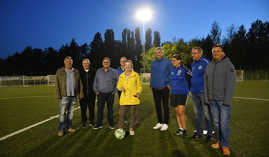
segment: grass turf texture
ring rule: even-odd
[[[108,128],[106,118],[104,117],[105,128],[98,130],[93,130],[91,127],[81,128],[80,119],[80,111],[75,111],[73,125],[78,129],[76,133],[66,135],[62,137],[57,137],[58,118],[0,142],[0,157],[6,157],[10,156],[19,157],[44,156],[71,156],[115,156],[119,157],[124,156],[145,156],[200,157],[214,157],[223,156],[219,150],[212,150],[204,140],[199,140],[183,139],[175,134],[177,127],[175,119],[175,113],[170,106],[170,120],[169,129],[166,133],[151,129],[156,123],[156,116],[153,101],[152,94],[148,86],[144,86],[144,90],[142,96],[142,102],[137,108],[136,116],[137,120],[135,136],[128,136],[122,140],[117,140],[114,136],[113,132]],[[59,113],[59,106],[55,96],[55,88],[48,86],[39,86],[34,87],[4,87],[0,88],[0,137],[48,118]],[[269,117],[268,113],[269,107],[269,102],[265,101],[234,99],[232,105],[231,128],[231,134],[230,139],[232,156],[238,157],[251,156],[268,156],[269,150],[268,151],[269,140],[266,133],[269,128]],[[245,81],[237,83],[236,92],[235,96],[242,97],[254,97],[258,98],[269,99],[269,82],[265,81]],[[186,109],[187,118],[188,137],[192,135],[192,131],[194,127],[194,118],[191,98]],[[117,105],[114,105],[114,116],[116,123],[118,119],[117,112]],[[116,95],[115,104],[117,104],[118,100]]]

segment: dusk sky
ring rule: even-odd
[[[150,7],[153,11],[153,17],[151,21],[145,23],[146,30],[149,26],[154,31],[160,32],[162,42],[182,38],[186,41],[196,38],[204,37],[210,32],[211,25],[214,21],[218,22],[222,30],[222,36],[227,35],[227,28],[233,24],[238,28],[242,23],[248,30],[252,22],[258,19],[265,21],[269,21],[269,0],[0,0],[0,58],[4,58],[17,52],[21,52],[27,46],[44,49],[50,47],[58,49],[64,44],[69,43],[73,37],[79,44],[91,42],[96,32],[104,33],[106,29],[114,29],[115,40],[121,40],[121,33],[124,28],[128,28],[132,30],[136,27],[140,27],[142,36],[142,23],[135,18],[135,14],[136,10],[144,6]]]

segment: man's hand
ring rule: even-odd
[[[96,94],[98,97],[100,93],[98,92],[96,92]]]

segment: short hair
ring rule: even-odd
[[[119,59],[125,58],[127,61],[127,57],[123,56]]]
[[[223,47],[219,44],[215,44],[212,48],[213,51],[213,48],[221,48],[222,51],[224,51]]]
[[[71,60],[73,63],[73,61],[72,57],[68,56],[67,55],[64,59],[64,61],[67,60]]]
[[[161,47],[156,47],[155,50],[155,52],[159,50],[162,52],[163,52],[163,48]]]
[[[196,50],[195,49],[199,51],[199,52],[203,54],[203,49],[200,47],[193,47],[192,50]]]
[[[171,57],[177,59],[178,60],[182,60],[182,58],[179,54],[175,54]]]
[[[109,60],[107,61],[111,62],[109,57],[104,57],[102,61],[103,62],[105,60]]]
[[[126,63],[130,63],[130,64],[133,69],[133,61],[131,60],[127,60]],[[125,63],[125,65],[126,65],[126,64]]]
[[[89,61],[87,62],[91,63],[90,60],[91,59],[85,58],[82,60],[82,64],[84,61]]]

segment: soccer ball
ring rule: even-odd
[[[124,138],[125,136],[125,131],[122,129],[118,129],[116,130],[115,130],[114,134],[116,138],[120,140]]]

